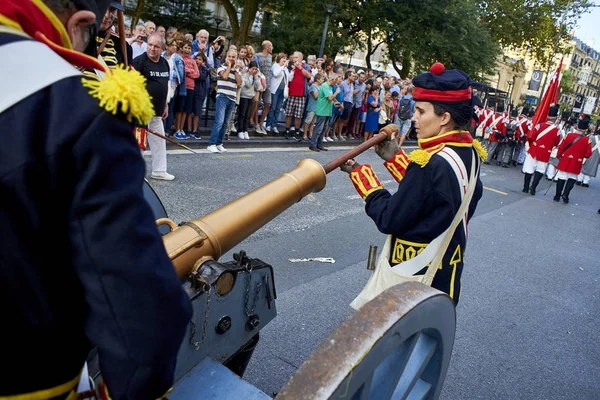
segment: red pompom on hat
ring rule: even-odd
[[[429,71],[435,75],[441,75],[445,70],[445,66],[441,63],[439,62],[435,62],[431,67]]]
[[[429,71],[421,74],[413,78],[412,82],[415,88],[413,94],[413,98],[417,101],[430,101],[450,103],[470,100],[472,98],[471,81],[470,77],[462,71],[454,69],[446,70],[444,65],[439,62],[435,62],[431,67]]]

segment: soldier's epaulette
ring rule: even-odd
[[[486,160],[488,156],[488,152],[487,151],[481,143],[477,139],[473,139],[473,146],[476,150],[479,157],[481,161],[485,161]]]
[[[411,152],[409,156],[410,161],[415,163],[421,166],[421,168],[425,167],[428,163],[433,155],[440,151],[445,147],[445,143],[440,143],[438,145],[424,149],[418,149]]]
[[[106,70],[106,78],[101,80],[94,80],[87,78],[82,79],[83,86],[89,88],[89,94],[99,100],[99,105],[108,112],[114,115],[120,113],[124,115],[129,122],[136,122],[142,125],[146,125],[154,115],[154,111],[150,96],[146,88],[146,79],[137,71],[122,64],[111,70]]]

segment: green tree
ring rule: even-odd
[[[481,17],[488,25],[493,39],[499,42],[502,47],[526,49],[535,58],[540,66],[547,68],[552,61],[554,53],[569,53],[570,34],[582,13],[589,11],[590,0],[481,0],[479,4],[481,11]]]
[[[562,70],[561,73],[562,76],[560,82],[559,87],[559,91],[560,95],[564,94],[566,95],[574,93],[574,88],[575,84],[573,75],[571,71],[569,70]]]
[[[472,78],[476,78],[492,69],[500,52],[499,45],[492,38],[487,26],[479,17],[479,10],[475,3],[469,0],[432,0],[425,2],[414,0],[408,0],[401,2],[388,2],[381,8],[387,22],[383,30],[385,34],[389,60],[403,78],[423,70],[427,70],[433,62],[440,61],[449,69],[456,68],[468,73]]]
[[[145,20],[151,20],[158,25],[162,25],[166,27],[172,26],[176,27],[181,31],[195,33],[199,28],[207,25],[211,13],[206,9],[204,0],[138,0],[135,10],[132,17],[132,25],[135,25],[140,19]]]

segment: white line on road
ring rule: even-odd
[[[306,147],[258,147],[256,148],[230,148],[224,153],[214,153],[218,156],[225,156],[229,153],[254,153],[277,152],[303,152],[307,154],[313,154],[312,152],[308,153]],[[347,151],[356,148],[353,146],[337,146],[333,147],[328,147],[329,151]],[[167,154],[178,155],[184,154],[195,155],[189,151],[181,149],[177,149],[173,150],[167,150]],[[205,149],[200,149],[194,148],[193,150],[200,155],[214,156],[209,152]],[[418,148],[415,146],[407,146],[403,149],[409,150]],[[143,156],[150,156],[151,152],[147,150],[143,152]]]

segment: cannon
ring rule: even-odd
[[[174,386],[168,396],[170,400],[215,399],[268,399],[272,398],[242,378],[262,329],[276,316],[276,281],[272,265],[241,250],[233,255],[233,261],[221,262],[220,257],[288,208],[309,194],[322,190],[326,183],[326,174],[392,133],[394,128],[383,129],[377,136],[323,166],[313,159],[301,159],[297,167],[263,186],[198,219],[177,224],[170,220],[159,198],[147,181],[144,187],[145,196],[153,211],[167,252],[193,306],[193,315],[178,354]],[[451,299],[443,293],[419,283],[408,283],[391,288],[364,306],[344,322],[323,342],[277,395],[276,399],[403,399],[407,398],[434,399],[439,396],[449,363],[454,340],[455,312]],[[100,374],[91,364],[92,377],[99,379]]]

